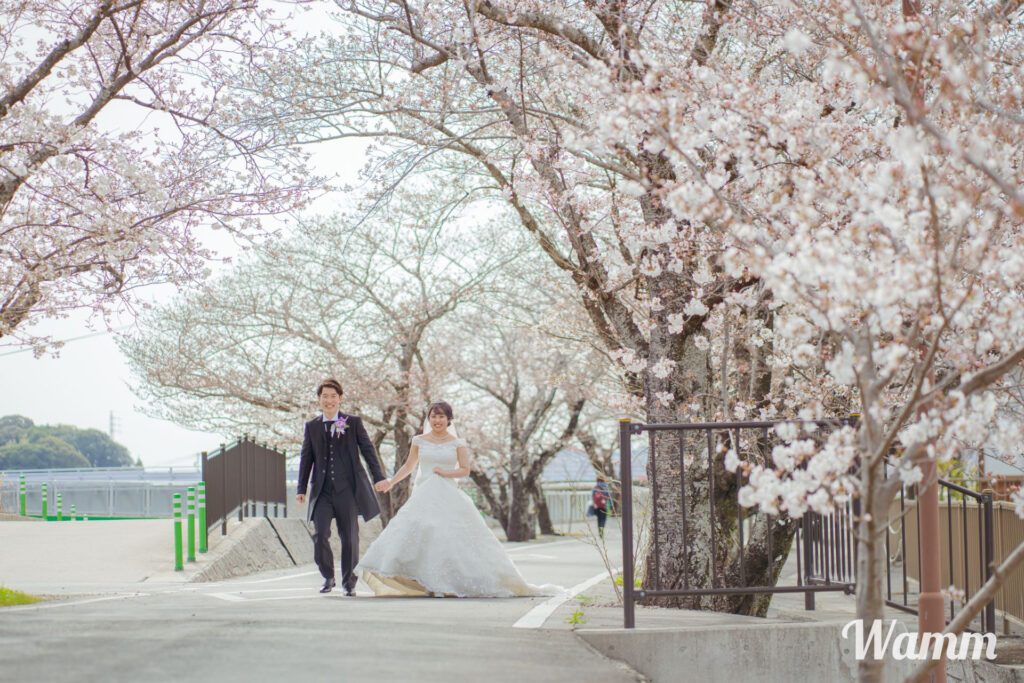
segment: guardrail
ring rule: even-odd
[[[632,436],[644,432],[670,431],[679,433],[678,453],[681,478],[695,452],[708,460],[709,489],[716,490],[715,476],[723,476],[723,468],[715,466],[716,452],[723,459],[725,450],[716,446],[741,444],[741,430],[755,431],[754,444],[748,451],[770,453],[770,429],[784,421],[645,425],[623,421],[620,428],[623,491],[624,627],[634,628],[636,598],[667,596],[804,592],[806,610],[815,609],[815,592],[840,591],[851,593],[855,590],[858,552],[855,531],[860,502],[855,498],[824,516],[808,511],[798,521],[785,515],[773,518],[777,526],[794,525],[797,568],[797,586],[747,585],[743,561],[745,550],[744,529],[749,529],[751,520],[765,513],[742,508],[737,497],[741,480],[731,482],[736,491],[737,534],[725,542],[734,543],[740,560],[738,585],[721,586],[720,571],[712,561],[710,586],[692,586],[685,575],[683,589],[636,589],[633,584],[632,491],[629,453]],[[991,494],[973,491],[944,480],[938,480],[945,502],[940,505],[940,523],[945,532],[940,540],[943,585],[955,585],[964,590],[968,600],[991,575],[993,564],[1009,553],[1024,534],[1024,524],[1015,524],[1010,532],[1000,525],[998,549]],[[916,605],[911,599],[910,580],[920,576],[919,516],[917,511],[915,487],[903,486],[890,517],[890,532],[886,537],[887,569],[886,604],[916,614]],[[1024,615],[1024,578],[1004,588],[997,597],[1009,614],[1015,606]],[[994,633],[996,606],[996,600],[984,607],[978,630]],[[853,418],[839,420],[803,421],[823,428],[853,423]],[[658,563],[657,530],[658,510],[652,510],[655,544],[653,558]],[[689,444],[683,435],[692,432],[703,433],[702,440]],[[947,623],[955,617],[956,606],[949,598]],[[768,535],[768,557],[772,557],[772,536]],[[651,489],[656,494],[658,482],[651,480]],[[719,543],[712,528],[712,545]],[[709,500],[713,519],[715,500]],[[897,591],[892,590],[894,577],[897,581]],[[685,488],[682,509],[686,511]],[[685,555],[688,540],[682,541]],[[687,523],[684,513],[684,537]],[[724,476],[737,477],[725,471]]]

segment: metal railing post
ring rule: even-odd
[[[802,533],[804,564],[803,568],[804,574],[804,585],[809,587],[813,564],[813,548],[811,541],[813,534],[812,528],[814,523],[811,517],[814,513],[808,512],[803,515],[802,526],[803,526]],[[815,610],[815,593],[811,590],[805,591],[805,610],[811,611]]]
[[[621,513],[622,535],[623,579],[624,628],[631,629],[635,627],[633,540],[631,449],[631,433],[632,425],[629,418],[620,420],[620,471],[622,508]]]
[[[196,520],[195,509],[195,487],[187,487],[187,558],[189,562],[195,562],[196,541],[195,524]]]
[[[175,558],[175,571],[181,571],[184,569],[182,548],[182,523],[181,494],[176,492],[173,496],[174,524]]]
[[[984,520],[984,540],[985,582],[991,579],[993,574],[993,566],[995,562],[993,498],[991,491],[986,491],[982,497]],[[995,601],[991,600],[985,607],[984,622],[984,632],[995,634],[995,623],[996,619],[995,608]]]
[[[198,482],[198,489],[197,493],[198,497],[197,503],[198,507],[198,515],[199,553],[206,553],[208,549],[207,545],[208,541],[207,531],[206,498],[205,481]]]

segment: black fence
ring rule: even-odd
[[[710,536],[713,558],[719,556],[716,550],[720,543],[736,543],[739,562],[740,585],[724,586],[721,569],[711,561],[711,586],[694,586],[684,572],[682,588],[661,588],[659,566],[663,558],[658,535],[659,514],[658,505],[660,484],[654,475],[649,482],[652,502],[651,517],[655,585],[653,589],[637,589],[634,585],[634,569],[631,452],[632,437],[645,432],[650,435],[649,458],[656,457],[654,433],[671,432],[678,435],[679,483],[684,482],[687,468],[696,466],[694,452],[702,452],[707,464],[708,490],[715,491],[719,486],[715,476],[723,476],[719,453],[727,449],[718,449],[719,444],[726,444],[738,453],[745,452],[741,445],[744,441],[751,445],[746,452],[769,453],[773,439],[773,428],[782,422],[759,421],[711,423],[647,424],[622,421],[620,428],[622,496],[624,627],[635,627],[635,601],[642,598],[720,595],[741,595],[775,593],[805,593],[805,606],[813,610],[814,593],[825,591],[854,592],[856,583],[825,572],[815,577],[813,567],[821,566],[826,554],[815,541],[825,540],[814,526],[815,522],[806,514],[795,531],[798,548],[797,586],[751,585],[747,583],[745,561],[747,549],[744,528],[750,517],[767,516],[770,528],[775,516],[744,508],[739,502],[740,486],[736,485],[737,538],[718,539],[712,522]],[[684,566],[691,546],[685,485],[680,485],[681,498]],[[842,420],[804,421],[800,424],[832,429],[843,424]],[[709,519],[715,519],[715,495],[708,495]],[[768,558],[774,558],[773,533],[768,533]]]
[[[739,502],[740,479],[731,482],[736,492],[737,538],[717,539],[713,523],[710,536],[713,548],[722,543],[735,543],[739,561],[739,585],[724,586],[718,564],[712,561],[710,586],[694,586],[685,574],[682,588],[663,589],[660,584],[662,550],[659,546],[659,484],[651,468],[651,521],[654,588],[638,590],[634,584],[633,512],[631,458],[633,436],[647,432],[650,438],[649,458],[656,458],[654,433],[663,431],[678,434],[679,482],[683,482],[687,468],[695,466],[695,456],[707,459],[708,491],[718,490],[716,476],[740,477],[724,470],[721,460],[725,451],[732,447],[743,461],[752,454],[765,459],[776,441],[773,430],[784,421],[665,424],[646,424],[623,421],[620,426],[623,550],[624,627],[635,627],[635,600],[652,597],[804,593],[806,610],[815,609],[815,593],[830,591],[851,594],[856,590],[857,544],[854,530],[860,502],[855,498],[824,516],[808,510],[799,520],[744,508]],[[944,523],[949,537],[942,542],[943,580],[963,578],[968,597],[990,575],[993,558],[993,523],[991,495],[974,492],[946,481],[939,480],[948,503]],[[768,522],[787,522],[795,526],[796,585],[748,585],[745,567],[746,541],[743,528],[758,516],[766,516]],[[892,553],[892,527],[887,538],[887,605],[916,613],[916,606],[909,600],[909,577],[920,569],[920,540],[913,532],[921,527],[902,523],[908,514],[918,515],[916,510],[908,511],[907,498],[916,495],[915,487],[904,487],[899,496],[899,509],[892,512],[890,520],[900,520],[901,543]],[[823,437],[835,428],[855,423],[855,417],[837,420],[799,421],[805,427],[814,425],[813,432]],[[684,567],[690,546],[685,484],[681,488]],[[984,611],[981,630],[994,631],[995,608],[991,602]],[[954,522],[954,496],[963,500],[962,513]],[[902,579],[902,594],[892,592],[894,576]],[[715,519],[715,496],[709,495],[709,519]],[[773,537],[769,532],[767,557],[774,558]],[[977,501],[973,515],[968,515],[967,500]],[[949,620],[955,615],[953,600],[949,600]]]
[[[286,455],[244,436],[231,445],[222,445],[216,452],[202,454],[202,479],[206,484],[207,528],[211,529],[220,523],[224,534],[227,530],[227,520],[236,513],[239,521],[252,516],[287,516]]]

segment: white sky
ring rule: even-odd
[[[166,421],[149,418],[136,409],[137,400],[128,387],[130,376],[126,363],[116,345],[112,334],[106,333],[68,343],[58,357],[48,356],[36,359],[30,351],[15,353],[0,350],[0,415],[18,414],[26,416],[38,424],[69,424],[82,428],[95,428],[108,433],[112,411],[115,418],[115,439],[129,449],[133,458],[141,458],[146,466],[190,466],[195,464],[195,454],[203,450],[213,450],[223,438],[219,435],[191,432]],[[37,329],[52,331],[59,338],[66,339],[91,333],[83,314],[65,321],[42,325]]]

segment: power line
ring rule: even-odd
[[[109,334],[113,332],[118,332],[129,328],[126,326],[109,330],[96,332],[55,342],[52,343],[56,344],[65,344],[76,341]],[[28,347],[4,353],[0,353],[0,357],[3,357],[27,352],[34,351],[35,347]]]

